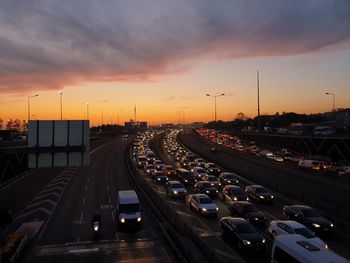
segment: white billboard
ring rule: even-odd
[[[28,147],[34,150],[28,156],[28,162],[29,168],[44,167],[53,167],[80,166],[89,165],[90,159],[90,138],[89,121],[85,120],[45,120],[41,121],[29,121],[28,126]]]

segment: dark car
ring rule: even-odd
[[[249,199],[245,192],[238,186],[232,185],[226,185],[223,189],[222,191],[223,201],[230,201],[228,202],[235,201],[248,201]]]
[[[219,178],[222,186],[229,185],[238,185],[239,183],[239,181],[237,177],[234,173],[226,172],[222,172]]]
[[[245,192],[247,193],[248,197],[249,197],[253,200],[260,202],[273,202],[274,198],[274,196],[269,190],[264,187],[260,185],[248,185],[250,186],[246,186]]]
[[[156,171],[153,175],[153,179],[156,183],[163,184],[167,182],[168,181],[168,177],[166,176],[164,172],[160,171]]]
[[[246,219],[252,224],[260,228],[264,228],[266,224],[267,219],[264,213],[263,213],[257,209],[254,205],[249,202],[245,201],[236,201],[238,202],[231,203],[229,207],[230,214],[233,216],[238,216]]]
[[[222,217],[220,220],[220,229],[222,237],[229,239],[232,242],[236,244],[239,249],[247,249],[264,250],[266,245],[266,241],[264,237],[259,233],[255,227],[246,220],[242,218],[232,217]]]
[[[194,187],[195,189],[194,188],[195,193],[198,193],[205,194],[212,198],[216,198],[218,196],[218,192],[217,188],[213,187],[210,182],[209,182],[199,181],[201,182],[197,182]]]
[[[205,163],[205,168],[207,169],[208,173],[209,174],[217,176],[221,173],[221,169],[214,163]]]
[[[301,205],[293,205],[289,206],[284,206],[283,208],[283,212],[286,217],[291,220],[294,220],[308,227],[312,230],[317,233],[333,233],[335,230],[334,224],[324,217],[318,214],[315,210],[310,207]]]
[[[184,184],[184,185],[188,185],[192,186],[196,183],[194,175],[189,171],[185,169],[181,168],[177,168],[179,169],[176,169],[176,172],[178,180]]]

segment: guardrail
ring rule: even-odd
[[[225,253],[221,253],[212,244],[217,238],[215,235],[203,232],[203,229],[194,226],[198,220],[197,218],[190,214],[186,214],[175,207],[175,204],[169,202],[160,195],[152,187],[140,173],[131,160],[130,156],[130,147],[128,147],[126,151],[126,156],[127,166],[132,176],[136,186],[143,196],[148,202],[154,213],[160,221],[161,229],[163,235],[181,262],[191,262],[195,263],[204,262],[213,262],[222,263],[227,262],[236,263],[242,263],[241,259],[237,258],[233,255],[225,255]],[[180,234],[192,240],[204,255],[199,258],[188,245],[185,241],[184,243]]]

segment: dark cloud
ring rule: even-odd
[[[158,76],[166,74],[177,74],[190,69],[201,59],[212,57],[231,59],[239,57],[270,56],[284,56],[319,51],[327,47],[345,43],[350,39],[350,0],[307,0],[303,1],[289,0],[230,0],[214,1],[210,0],[174,1],[155,0],[151,1],[142,0],[126,1],[107,0],[103,1],[87,0],[61,0],[21,1],[5,0],[0,2],[0,91],[10,93],[22,92],[28,90],[55,89],[87,81],[150,81]]]

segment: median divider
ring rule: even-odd
[[[179,262],[213,262],[224,263],[228,262],[235,263],[239,263],[244,262],[237,254],[233,254],[231,249],[222,243],[224,242],[217,237],[215,233],[211,232],[205,225],[193,215],[188,210],[183,204],[169,201],[152,187],[147,181],[145,177],[141,175],[132,160],[131,153],[131,145],[128,146],[125,155],[128,168],[132,177],[140,191],[144,194],[154,213],[157,218],[162,225],[161,230],[163,235],[179,260]]]

